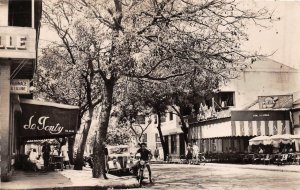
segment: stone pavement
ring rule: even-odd
[[[230,164],[212,163],[206,163],[205,165],[209,166],[224,167],[234,168],[247,169],[262,170],[273,171],[290,172],[300,172],[300,165],[280,165],[280,166],[269,164],[270,165],[256,164]],[[204,165],[202,162],[201,165]]]
[[[200,165],[212,166],[219,167],[225,167],[234,168],[247,169],[262,170],[273,171],[292,172],[300,172],[300,165],[281,165],[279,166],[271,164],[267,165],[261,164],[235,164],[217,163],[201,163]],[[153,161],[150,163],[155,164],[159,164],[184,165],[182,166],[187,165],[189,164],[180,164],[179,162],[171,163],[167,163],[163,161]],[[193,166],[198,166],[196,165],[195,165]]]
[[[73,170],[69,170],[50,172],[45,173],[39,172],[31,172],[15,171],[10,182],[4,182],[0,183],[0,190],[23,190],[27,189],[34,190],[47,190],[58,189],[62,190],[67,189],[76,189],[80,190],[97,189],[108,189],[112,188],[117,189],[131,188],[138,187],[137,180],[131,176],[117,177],[112,175],[108,175],[109,180],[102,179],[98,179],[92,178],[91,168],[85,168],[81,171]]]

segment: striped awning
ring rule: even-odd
[[[291,134],[290,113],[286,110],[281,110],[275,111],[267,110],[243,111],[232,111],[231,120],[232,132],[232,136],[259,136],[263,135],[268,136],[272,135]]]

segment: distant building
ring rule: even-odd
[[[200,105],[199,114],[186,116],[189,128],[189,135],[188,133],[189,142],[197,142],[201,152],[224,152],[229,151],[244,152],[249,146],[248,140],[253,137],[262,134],[269,135],[283,133],[293,133],[295,126],[291,122],[289,115],[292,108],[292,104],[294,99],[300,98],[300,85],[297,84],[300,79],[300,71],[267,58],[264,58],[255,62],[247,69],[243,71],[237,79],[233,79],[225,85],[220,87],[220,91],[210,97],[206,97],[202,105]],[[168,144],[169,154],[174,158],[179,158],[180,155],[185,155],[185,145],[179,117],[173,113],[172,116],[167,113],[161,128],[165,139]],[[156,146],[161,147],[157,129],[157,124],[153,121],[146,132],[147,141],[148,147],[154,150]],[[286,100],[288,103],[282,107],[263,107],[262,103],[267,97],[267,103],[270,98],[281,98],[278,102]],[[263,111],[269,113],[270,117],[261,119],[246,118],[242,113],[254,114],[258,111]],[[157,116],[153,114],[152,118],[155,122]],[[270,130],[266,129],[266,122]],[[239,114],[243,115],[241,120]],[[279,126],[280,130],[276,127]],[[233,112],[234,118],[232,116]]]
[[[171,156],[175,156],[177,155],[184,154],[185,150],[185,144],[181,128],[180,119],[174,112],[171,108],[161,118],[162,122],[161,128],[164,139],[167,142],[168,146],[168,151]],[[152,121],[146,130],[144,136],[143,141],[147,143],[147,147],[153,152],[157,146],[159,150],[161,160],[163,157],[163,151],[159,134],[157,128],[158,115],[152,115],[151,118]],[[144,123],[148,123],[147,119]]]

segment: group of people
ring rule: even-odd
[[[28,159],[29,161],[33,166],[33,170],[41,170],[48,171],[49,169],[50,156],[53,155],[53,156],[57,156],[59,155],[57,147],[54,147],[52,150],[50,145],[46,140],[43,144],[41,152],[42,152],[42,156],[38,154],[36,148],[32,148],[30,152],[29,153]],[[65,165],[69,162],[68,149],[65,143],[61,148],[61,156],[63,156],[64,165],[67,166]]]
[[[192,146],[190,142],[188,145],[186,151],[186,159],[189,165],[190,164],[191,164],[193,159],[195,159],[197,162],[199,159],[199,147],[198,147],[196,142],[195,141],[193,145]]]

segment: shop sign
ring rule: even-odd
[[[29,94],[30,92],[29,87],[30,89],[30,80],[26,79],[12,79],[10,85],[10,92],[14,94]]]
[[[3,58],[18,58],[31,59],[35,59],[36,57],[36,33],[35,29],[31,28],[17,27],[13,27],[7,26],[9,27],[0,27],[0,57]]]
[[[22,50],[26,50],[26,37],[24,36],[10,36],[12,35],[2,36],[0,34],[0,49],[7,49]],[[6,40],[3,40],[4,39]],[[14,42],[16,43],[13,43]]]
[[[273,110],[268,111],[264,110],[254,110],[256,111],[248,110],[242,110],[238,111],[231,111],[231,120],[234,121],[263,121],[282,120],[289,120],[290,118],[289,113],[288,111],[280,110],[273,111]]]
[[[274,96],[259,96],[258,99],[259,105],[259,109],[273,109],[288,108],[292,108],[293,104],[293,95],[278,95]]]
[[[41,104],[30,104],[21,102],[22,114],[21,119],[20,132],[20,136],[28,139],[45,138],[54,138],[68,136],[76,134],[77,130],[77,124],[79,110],[78,107],[71,106],[67,105],[58,107],[56,106],[52,106],[50,102],[48,106],[47,103],[42,102]]]

